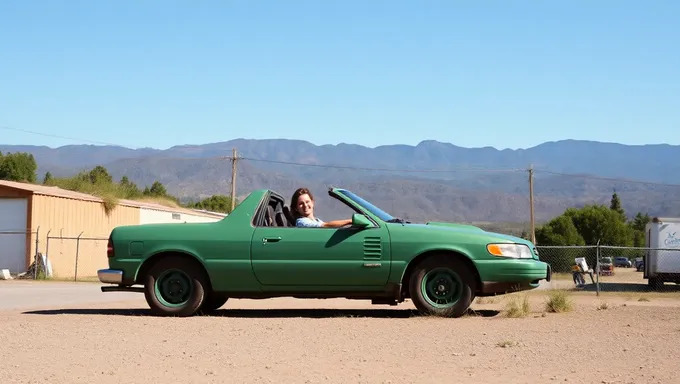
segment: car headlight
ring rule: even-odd
[[[498,243],[494,244],[487,244],[487,250],[490,254],[495,256],[502,257],[522,259],[531,259],[532,255],[531,251],[529,247],[523,244],[507,243]]]

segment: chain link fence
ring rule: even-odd
[[[12,278],[28,278],[35,279],[41,277],[42,271],[35,267],[34,261],[38,259],[39,253],[39,228],[34,231],[20,230],[0,231],[0,270],[8,270]],[[31,263],[30,267],[26,271],[27,257],[30,253],[32,245],[35,247],[35,253],[29,262]]]
[[[97,270],[108,267],[106,255],[108,236],[83,236],[83,232],[76,236],[50,235],[50,231],[41,235],[39,227],[36,231],[0,231],[0,270],[8,270],[12,279],[36,279],[55,278],[61,280],[86,281],[92,281],[97,279]]]
[[[593,245],[591,246],[537,246],[540,259],[551,265],[554,274],[550,285],[555,288],[576,289],[598,293],[603,292],[680,292],[680,249],[666,249],[625,247]]]
[[[45,249],[47,265],[51,267],[51,276],[60,279],[73,279],[73,281],[92,281],[97,279],[97,270],[108,267],[108,261],[106,255],[106,251],[108,240],[108,236],[100,236],[94,237],[82,236],[82,233],[77,236],[50,236],[48,233]]]

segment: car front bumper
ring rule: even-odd
[[[477,263],[477,267],[479,271],[482,285],[480,288],[480,293],[485,294],[495,294],[519,291],[537,288],[540,284],[540,280],[551,281],[553,272],[550,264],[536,260],[498,259],[500,260],[484,260]]]
[[[98,278],[102,283],[117,284],[123,284],[123,271],[119,270],[107,269],[102,269],[97,271]]]

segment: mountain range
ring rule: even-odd
[[[289,197],[298,186],[307,186],[316,193],[318,215],[327,220],[348,215],[348,209],[329,200],[325,190],[330,186],[346,187],[394,215],[414,221],[440,220],[464,222],[529,222],[529,167],[534,168],[535,220],[542,222],[562,213],[564,209],[592,203],[608,203],[614,190],[619,194],[624,208],[630,216],[639,211],[661,216],[680,216],[680,186],[664,185],[676,183],[680,168],[680,147],[665,144],[633,145],[573,140],[548,142],[526,149],[465,148],[452,144],[429,140],[413,145],[388,145],[371,148],[355,144],[317,145],[301,140],[275,139],[236,139],[229,141],[199,145],[181,145],[163,150],[151,148],[133,149],[113,146],[71,145],[56,148],[24,145],[0,145],[0,152],[30,152],[37,158],[39,179],[47,170],[55,176],[69,176],[101,164],[117,179],[124,175],[139,185],[149,185],[157,180],[163,183],[169,192],[185,200],[194,200],[214,194],[230,194],[231,163],[227,158],[235,147],[241,159],[237,162],[237,194],[241,197],[256,188],[271,188]]]

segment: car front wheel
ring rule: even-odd
[[[459,317],[466,313],[474,298],[475,282],[472,271],[461,261],[447,255],[438,255],[426,259],[418,265],[410,279],[409,288],[411,298],[415,306],[422,313],[450,317]]]
[[[198,265],[194,262],[183,257],[169,256],[161,259],[152,266],[145,278],[145,298],[153,313],[162,316],[175,316],[184,317],[194,315],[202,305],[206,296],[207,280]]]

